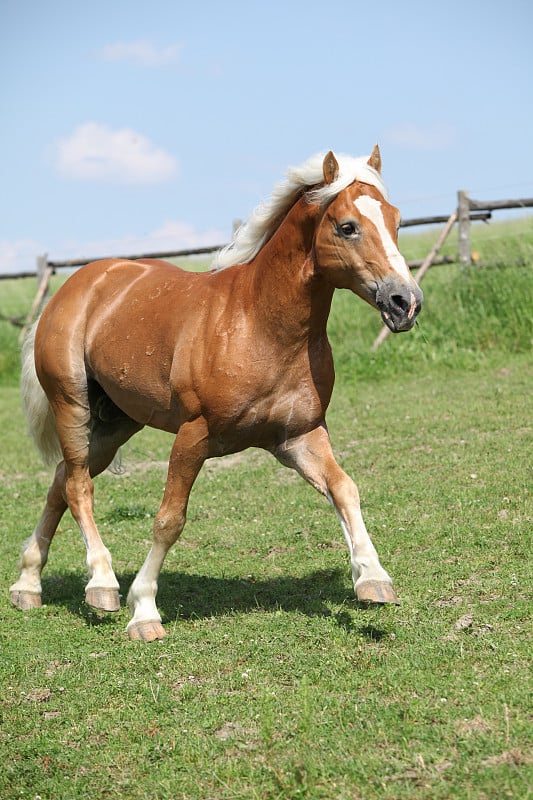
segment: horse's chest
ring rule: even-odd
[[[218,449],[223,453],[249,446],[269,447],[302,434],[316,427],[323,419],[329,400],[331,390],[324,391],[324,387],[317,385],[310,370],[295,370],[287,366],[282,370],[271,369],[260,374],[250,374],[224,386],[219,382],[217,389],[213,391],[207,412],[208,422]]]

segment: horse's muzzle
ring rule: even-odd
[[[378,287],[375,299],[376,305],[380,311],[383,321],[392,332],[399,332],[411,330],[423,303],[423,293],[415,282],[407,284],[400,279],[388,277]]]

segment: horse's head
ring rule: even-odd
[[[397,237],[400,215],[398,210],[387,201],[379,176],[381,171],[381,159],[377,144],[368,161],[370,175],[375,174],[374,184],[356,180],[336,193],[323,214],[315,235],[315,258],[318,269],[338,288],[348,288],[380,310],[383,321],[394,332],[406,331],[412,328],[422,304],[423,294],[411,275],[405,260],[398,250]],[[324,158],[323,167],[325,188],[335,183],[339,177],[339,163],[330,151]]]

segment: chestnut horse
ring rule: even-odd
[[[422,295],[397,247],[398,210],[389,204],[381,175],[381,157],[376,145],[369,159],[319,154],[291,171],[215,260],[215,270],[192,274],[163,261],[110,259],[92,262],[71,276],[49,302],[24,345],[22,389],[29,429],[46,461],[58,463],[42,515],[22,554],[20,577],[10,590],[12,603],[23,610],[41,605],[41,574],[58,523],[68,506],[84,537],[89,573],[85,601],[98,609],[115,612],[119,607],[119,585],[93,517],[93,478],[111,464],[119,447],[146,425],[174,433],[163,500],[153,523],[153,545],[129,592],[127,601],[133,615],[127,627],[131,638],[150,641],[166,635],[156,605],[159,574],[166,554],[184,528],[189,492],[205,460],[254,446],[268,450],[283,464],[294,469],[330,501],[338,515],[349,548],[356,598],[365,603],[399,603],[389,576],[380,563],[361,516],[358,488],[336,463],[324,418],[334,384],[334,368],[326,327],[335,288],[349,289],[379,310],[384,321],[394,333],[411,329],[422,304]]]

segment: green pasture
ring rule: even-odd
[[[427,304],[413,333],[389,337],[376,354],[369,349],[380,328],[378,315],[353,296],[338,292],[329,324],[338,377],[327,424],[340,462],[359,485],[365,519],[384,566],[394,578],[402,606],[366,609],[355,603],[343,533],[330,506],[298,477],[258,450],[207,463],[194,488],[184,535],[170,553],[161,576],[158,601],[169,636],[152,646],[127,640],[127,609],[106,616],[84,604],[84,547],[72,519],[66,515],[54,542],[43,582],[44,608],[25,613],[10,607],[8,589],[17,576],[16,560],[38,517],[50,478],[26,439],[18,392],[18,329],[0,322],[0,507],[3,515],[0,548],[0,797],[51,800],[102,798],[129,800],[316,800],[522,800],[532,796],[531,693],[532,368],[533,306],[532,300],[533,220],[528,220],[476,229],[480,267],[440,266],[430,270],[423,283]],[[96,515],[125,595],[150,546],[151,524],[162,495],[170,436],[145,430],[123,449],[123,475],[105,474],[96,480]],[[0,282],[0,314],[25,315],[36,289],[33,280]],[[401,245],[408,258],[423,258],[432,243],[432,234],[406,235]]]

